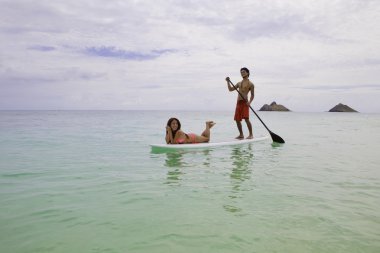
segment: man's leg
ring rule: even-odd
[[[239,131],[239,136],[236,137],[236,139],[242,139],[244,138],[244,134],[243,133],[241,121],[236,121],[237,126]]]
[[[249,137],[248,135],[247,139],[252,139],[253,137],[252,129],[252,125],[249,119],[245,119],[245,121],[247,125],[249,132]]]

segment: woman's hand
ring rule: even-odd
[[[172,142],[172,130],[170,126],[166,126],[166,134],[165,139],[167,144],[171,144]]]

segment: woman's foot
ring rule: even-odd
[[[212,128],[216,123],[212,121],[207,121],[206,124],[209,128]]]
[[[253,139],[253,135],[249,135],[246,139]]]
[[[243,140],[244,138],[244,136],[240,135],[238,136],[234,139]]]

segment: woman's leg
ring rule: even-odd
[[[216,124],[212,121],[207,121],[206,123],[206,127],[204,131],[202,132],[201,136],[197,136],[196,138],[197,142],[209,142],[210,138],[210,129]]]

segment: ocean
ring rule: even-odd
[[[168,119],[173,116],[179,118],[185,132],[201,133],[208,119],[216,122],[211,134],[212,141],[223,141],[232,139],[238,135],[232,112],[185,111],[0,111],[0,253],[66,252],[186,252],[266,252],[281,252],[298,253],[313,252],[380,253],[380,154],[377,146],[380,141],[380,114],[343,113],[257,112],[270,130],[285,139],[285,144],[275,145],[269,140],[245,145],[173,152],[152,152],[149,143],[164,143],[165,126]],[[269,133],[251,113],[255,137],[264,136]]]

